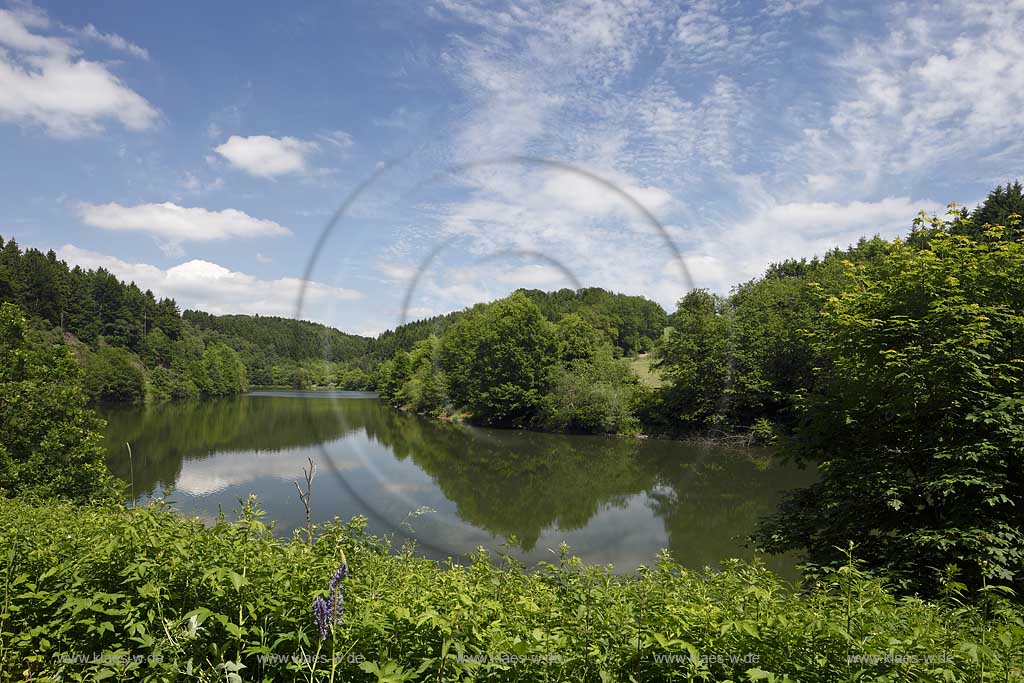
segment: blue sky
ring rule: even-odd
[[[411,279],[429,254],[436,253],[411,294],[411,317],[446,312],[526,286],[553,289],[577,283],[650,296],[669,308],[689,286],[661,236],[617,192],[566,170],[514,161],[523,155],[561,161],[608,180],[656,215],[681,252],[693,285],[724,292],[780,258],[812,255],[863,236],[903,234],[918,211],[941,212],[949,201],[973,205],[994,185],[1024,174],[1024,2],[830,3],[813,0],[665,3],[638,0],[544,3],[441,0],[434,2],[13,3],[0,11],[0,234],[25,246],[55,249],[68,263],[107,268],[183,305],[218,312],[290,315],[315,241],[342,200],[372,173],[379,176],[338,223],[310,274],[303,316],[355,332],[376,333],[397,323]]]

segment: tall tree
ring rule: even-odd
[[[552,324],[545,319],[537,305],[523,294],[518,292],[507,298],[495,302],[476,314],[464,318],[450,328],[442,341],[441,364],[448,380],[453,401],[469,409],[477,421],[495,424],[522,424],[530,421],[538,414],[549,377],[549,370],[555,361],[556,344]]]
[[[115,480],[104,463],[105,450],[102,444],[102,423],[85,405],[85,398],[81,388],[79,367],[63,344],[31,343],[24,313],[10,302],[0,305],[0,491],[8,495],[32,493],[47,496],[59,496],[82,502],[111,499],[117,491]]]
[[[1024,567],[1024,353],[1024,243],[999,238],[1000,228],[981,241],[955,233],[962,216],[957,213],[951,222],[930,220],[928,249],[897,242],[878,264],[845,264],[856,285],[829,300],[812,340],[824,362],[816,386],[802,405],[803,422],[787,451],[801,462],[820,463],[820,482],[789,497],[776,518],[762,527],[758,537],[771,550],[803,548],[819,563],[842,562],[839,548],[856,541],[858,556],[912,587],[933,590],[938,571],[949,564],[959,566],[966,584],[978,588],[984,581],[1021,584]]]
[[[728,409],[728,389],[731,384],[733,361],[730,339],[730,324],[728,302],[718,295],[700,289],[687,293],[680,301],[677,310],[671,318],[671,329],[661,349],[658,366],[670,385],[665,391],[665,400],[673,422],[692,428],[704,428],[720,424],[725,420]]]
[[[971,215],[971,221],[976,231],[981,231],[985,225],[1000,225],[1007,228],[1007,236],[1012,239],[1017,239],[1020,235],[1019,226],[1010,226],[1010,219],[1011,215],[1024,216],[1024,186],[1018,181],[998,186],[988,194],[985,201],[974,210]]]

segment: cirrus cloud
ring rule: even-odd
[[[149,61],[149,54],[147,50],[117,34],[111,33],[104,33],[98,30],[91,22],[84,27],[75,31],[75,33],[83,38],[100,42],[106,45],[113,50],[122,51],[144,60]]]

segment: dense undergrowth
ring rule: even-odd
[[[108,680],[565,681],[1021,681],[1024,629],[1020,613],[995,592],[967,606],[951,580],[937,602],[897,597],[854,564],[810,578],[801,590],[792,589],[758,564],[726,563],[718,572],[692,573],[663,557],[632,575],[617,575],[608,568],[584,566],[567,554],[530,572],[505,556],[492,559],[482,552],[465,566],[443,567],[367,534],[362,519],[319,528],[315,543],[275,538],[251,500],[234,523],[221,520],[209,527],[160,508],[85,507],[4,499],[0,504],[0,551],[3,591],[0,613],[0,671],[7,680]],[[322,641],[310,607],[337,569],[344,551],[350,574],[341,584],[345,602],[341,621]]]

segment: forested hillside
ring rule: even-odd
[[[475,421],[494,425],[539,427],[544,429],[609,433],[637,431],[639,424],[633,412],[641,387],[623,357],[653,348],[664,332],[669,318],[658,304],[642,297],[616,294],[595,287],[576,291],[565,289],[548,293],[536,290],[518,290],[508,298],[400,328],[391,336],[381,336],[396,351],[377,368],[378,388],[385,399],[431,415],[464,412]]]
[[[104,269],[71,268],[51,251],[47,253],[0,239],[0,300],[17,304],[26,313],[32,325],[70,343],[85,370],[84,384],[92,401],[134,401],[236,393],[251,384],[300,388],[333,386],[356,390],[377,388],[382,362],[400,352],[410,352],[418,344],[483,309],[487,304],[402,325],[373,339],[345,333],[318,323],[271,316],[247,315],[214,315],[193,309],[180,313],[176,302],[122,281]],[[572,314],[607,343],[614,357],[651,349],[663,332],[669,318],[660,306],[642,297],[626,296],[594,288],[575,291],[565,289],[550,293],[521,289],[521,295],[553,322]]]
[[[213,315],[202,311],[186,310],[181,317],[201,329],[207,329],[225,336],[250,342],[270,356],[299,361],[313,359],[325,359],[331,361],[355,361],[361,359],[368,351],[369,338],[347,334],[333,328],[317,323],[274,316],[246,315]]]
[[[548,320],[555,321],[569,313],[578,313],[596,330],[604,334],[621,355],[650,350],[668,323],[667,315],[660,305],[643,297],[618,294],[599,288],[585,288],[579,290],[563,289],[551,292],[523,289],[519,291],[536,305]],[[433,335],[440,336],[450,327],[486,304],[482,303],[468,309],[409,322],[381,334],[369,344],[370,356],[376,361],[389,359],[398,351],[410,352],[416,343]]]
[[[346,362],[354,359],[366,366],[367,338],[349,335],[315,323],[273,317],[245,316],[216,316],[192,310],[182,315],[173,298],[157,299],[151,291],[143,291],[133,283],[125,283],[103,268],[92,270],[70,267],[51,250],[46,253],[30,248],[22,250],[15,240],[0,239],[0,301],[15,304],[25,312],[33,328],[49,337],[51,343],[62,339],[70,345],[84,371],[83,383],[87,396],[94,401],[135,401],[185,398],[204,395],[222,395],[242,392],[251,384],[273,384],[299,387],[338,384],[365,389],[373,383],[367,373]]]
[[[83,388],[91,401],[135,401],[237,393],[248,386],[245,369],[236,351],[213,335],[206,334],[182,320],[174,299],[157,299],[151,291],[141,291],[134,283],[126,284],[105,269],[87,270],[69,267],[51,250],[45,254],[33,248],[22,251],[16,241],[0,239],[0,301],[15,304],[26,313],[34,329],[51,338],[49,342],[65,341],[83,368]]]

